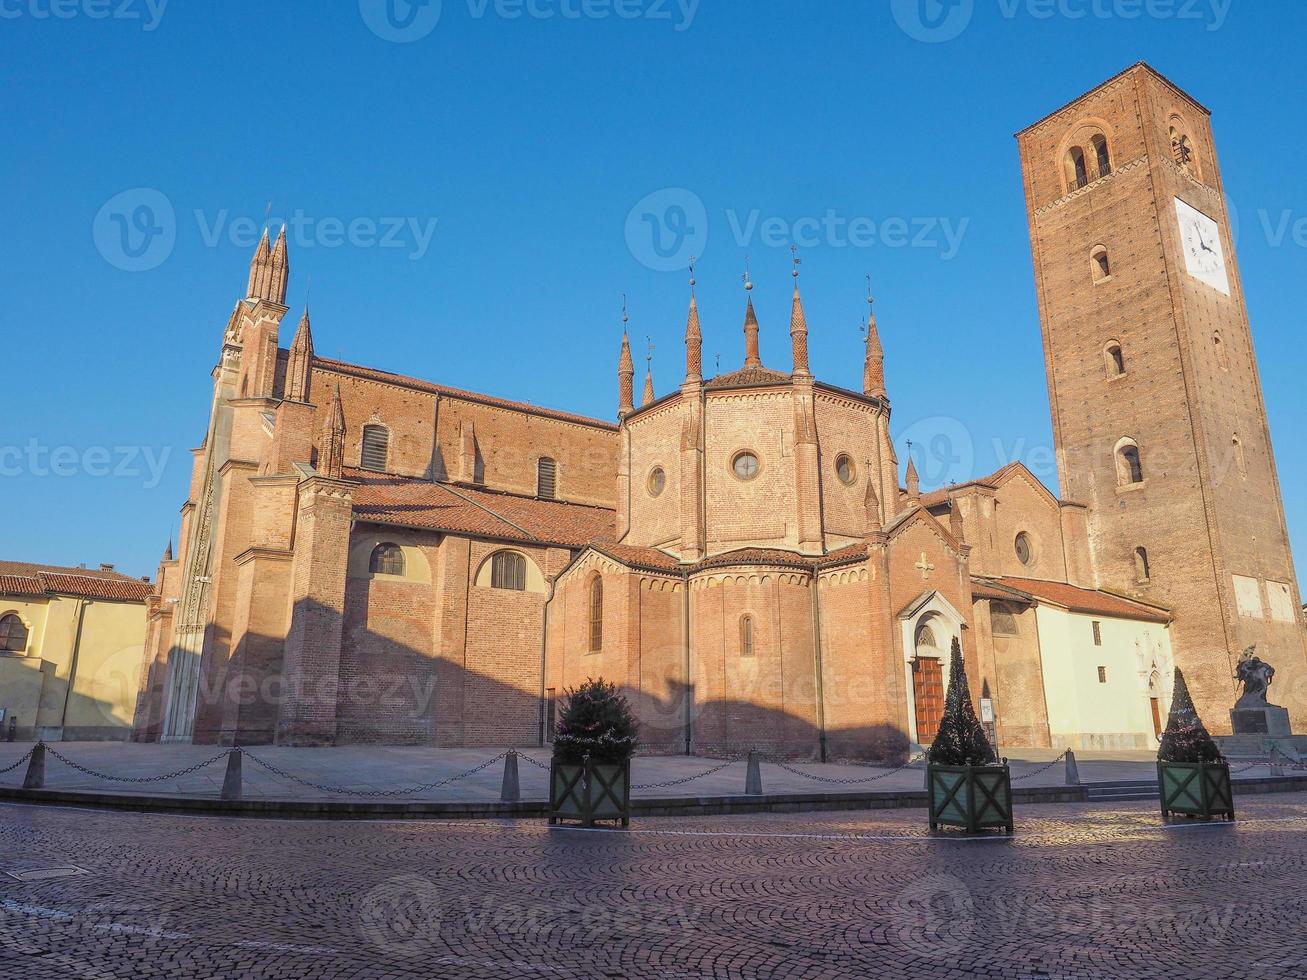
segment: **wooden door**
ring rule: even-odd
[[[917,657],[912,662],[917,735],[917,743],[926,746],[930,745],[936,736],[942,718],[944,703],[944,693],[941,661],[935,658]]]
[[[1150,699],[1152,717],[1155,737],[1160,737],[1163,731],[1159,698],[1154,697]]]

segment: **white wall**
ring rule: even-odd
[[[1092,749],[1151,748],[1156,745],[1149,697],[1149,678],[1156,673],[1163,725],[1169,708],[1173,668],[1169,632],[1164,625],[1075,613],[1040,603],[1036,611],[1051,741],[1054,748]],[[1102,646],[1095,645],[1092,624],[1096,620],[1100,623]],[[1107,683],[1099,683],[1098,667],[1107,667]]]

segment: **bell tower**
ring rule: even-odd
[[[1270,699],[1289,708],[1296,731],[1307,727],[1307,657],[1300,603],[1260,383],[1208,110],[1153,69],[1141,62],[1018,134],[1062,495],[1088,506],[1093,567],[1100,586],[1168,607],[1173,611],[1172,646],[1205,722],[1214,732],[1229,733],[1234,669],[1240,650],[1252,644],[1278,671]],[[1143,655],[1140,676],[1151,668]]]

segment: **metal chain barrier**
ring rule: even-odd
[[[537,768],[547,772],[551,769],[549,765],[538,761],[529,756],[519,752],[518,755],[519,760],[524,761]]]
[[[30,749],[22,756],[12,764],[0,770],[0,774],[5,774],[18,768],[28,761],[35,750],[35,747]]]
[[[632,790],[643,789],[666,788],[684,784],[707,776],[720,771],[738,762],[742,757],[737,757],[701,772],[688,776],[663,782],[652,783],[634,784],[630,787]]]
[[[128,777],[114,776],[96,771],[67,758],[46,744],[45,749],[48,754],[71,768],[91,776],[108,781],[135,784],[141,784],[165,781],[193,773],[225,758],[234,750],[228,749],[204,761],[177,771],[160,775],[143,777]]]
[[[348,795],[373,798],[396,797],[417,793],[447,785],[473,775],[506,758],[508,752],[506,751],[474,767],[456,775],[444,779],[421,785],[390,790],[358,790],[318,783],[295,776],[253,755],[246,750],[242,750],[244,756],[273,774],[294,782],[329,794]]]
[[[844,778],[829,777],[807,772],[775,759],[766,760],[782,769],[793,774],[812,780],[830,784],[838,784],[845,785],[871,783],[907,769],[925,758],[925,753],[911,758],[902,765],[885,771],[873,776]]]
[[[1013,782],[1027,779],[1040,774],[1052,768],[1059,763],[1063,761],[1071,750],[1069,749],[1064,751],[1060,755],[1049,763],[1037,769],[1019,776],[1012,777]]]

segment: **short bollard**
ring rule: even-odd
[[[242,766],[243,752],[238,748],[233,748],[228,754],[226,771],[219,799],[226,801],[236,801],[242,799]]]
[[[1081,782],[1074,753],[1072,750],[1068,749],[1066,753],[1066,760],[1065,779],[1066,785],[1073,786],[1080,785]]]
[[[501,791],[501,803],[515,803],[520,802],[520,786],[517,754],[515,750],[510,750],[505,757],[503,779]]]
[[[1278,745],[1273,744],[1270,750],[1269,757],[1269,773],[1273,776],[1284,776],[1284,764],[1286,759],[1280,751]]]
[[[745,795],[758,796],[763,794],[760,764],[761,759],[759,751],[751,750],[748,755],[747,764]]]
[[[45,773],[45,763],[46,749],[43,742],[37,744],[32,751],[23,785],[23,789],[44,789]]]

